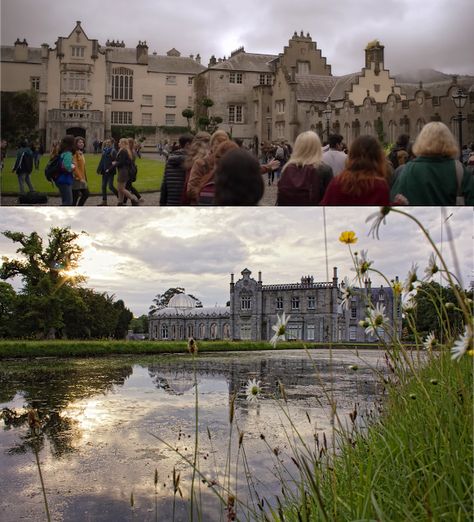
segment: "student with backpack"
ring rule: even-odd
[[[16,159],[12,172],[16,172],[18,179],[20,196],[21,195],[25,194],[25,188],[24,184],[26,183],[30,192],[34,192],[34,188],[31,182],[30,177],[33,170],[33,153],[26,140],[24,140],[20,143],[20,147],[17,152]]]
[[[73,157],[76,151],[75,137],[71,135],[67,135],[62,139],[59,151],[59,172],[54,181],[59,190],[61,198],[61,206],[73,206],[73,193],[72,189],[73,185],[73,174],[76,167],[73,161]]]
[[[293,152],[289,160],[282,170],[281,178],[278,183],[277,205],[286,206],[309,205],[318,205],[323,197],[330,182],[333,177],[333,173],[331,168],[322,162],[322,148],[320,140],[317,134],[312,131],[307,131],[300,134],[296,139]]]
[[[107,187],[118,199],[118,192],[114,185],[114,177],[116,173],[116,169],[113,163],[116,159],[117,153],[113,145],[112,139],[105,140],[101,158],[96,173],[102,176],[102,203],[98,206],[107,206]]]

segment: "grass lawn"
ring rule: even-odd
[[[163,162],[150,159],[144,157],[141,159],[137,159],[138,175],[136,183],[134,184],[139,192],[155,192],[160,190],[163,176],[164,166]],[[9,157],[5,159],[5,164],[1,178],[1,193],[5,195],[18,195],[18,182],[16,174],[12,172],[15,158]],[[57,187],[52,185],[45,179],[44,170],[50,156],[44,155],[41,159],[39,171],[34,169],[31,177],[32,183],[36,191],[48,193],[50,195],[58,195]],[[85,154],[90,194],[100,194],[102,176],[95,173],[100,160],[100,155]]]
[[[118,341],[96,340],[87,341],[69,340],[40,341],[26,340],[0,340],[0,359],[20,357],[42,357],[105,356],[119,354],[160,354],[183,353],[187,351],[187,341]],[[211,352],[273,350],[272,345],[268,342],[198,341],[199,353]],[[328,345],[324,343],[308,343],[297,341],[279,343],[277,349],[328,349]],[[373,343],[356,343],[347,344],[334,344],[332,348],[345,349],[343,348],[375,349],[379,347]]]

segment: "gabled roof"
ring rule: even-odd
[[[227,70],[247,72],[272,72],[270,62],[278,57],[275,55],[252,53],[248,53],[244,51],[236,53],[227,59],[217,63],[209,68],[212,70]]]

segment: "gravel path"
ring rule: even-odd
[[[269,186],[265,175],[264,179],[265,185],[265,192],[260,204],[262,206],[274,206],[276,202],[277,189],[276,182],[272,185]],[[143,206],[159,206],[160,192],[152,192],[150,193],[143,193]],[[28,207],[33,205],[18,205],[18,197],[5,196],[1,196],[1,206],[15,206]],[[89,197],[86,203],[86,206],[98,206],[102,201],[101,195],[94,195]],[[40,206],[60,206],[60,198],[55,196],[48,197],[48,203]],[[116,206],[116,200],[110,194],[108,198],[109,207]]]

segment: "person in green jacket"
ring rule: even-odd
[[[464,197],[464,205],[474,205],[474,178],[457,159],[459,155],[459,149],[455,138],[447,126],[440,122],[431,122],[424,126],[413,145],[414,160],[406,164],[393,185],[391,192],[391,201],[404,200],[400,196],[404,197],[408,205],[456,205],[458,196]]]

